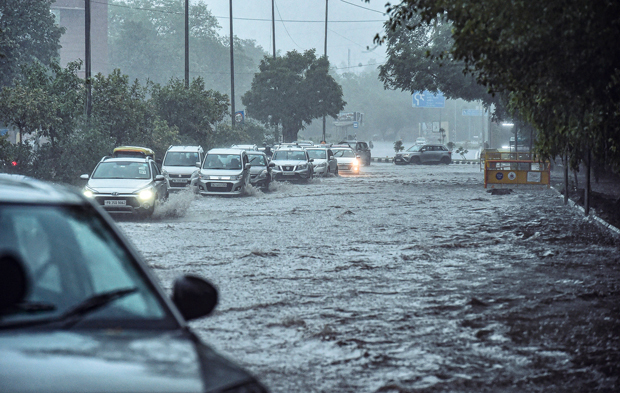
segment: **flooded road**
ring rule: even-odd
[[[373,163],[361,176],[320,178],[308,184],[278,184],[269,193],[255,192],[241,198],[197,197],[191,194],[175,195],[152,221],[119,223],[168,289],[179,274],[195,274],[208,278],[220,289],[220,303],[212,316],[191,324],[203,339],[216,349],[246,367],[275,392],[458,392],[521,392],[620,391],[620,257],[615,239],[567,207],[553,190],[516,190],[510,195],[490,195],[483,187],[483,177],[477,166],[398,166]]]

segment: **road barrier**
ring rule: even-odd
[[[467,160],[469,159],[461,160],[455,160],[453,159],[451,163],[453,164],[474,165],[479,163],[478,159],[474,160]],[[371,160],[373,162],[377,162],[392,163],[393,161],[393,157],[372,157]]]
[[[550,187],[550,162],[541,160],[530,152],[508,152],[488,149],[484,151],[484,185],[485,189],[490,184],[492,189],[496,186],[517,185],[534,185]]]

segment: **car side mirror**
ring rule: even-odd
[[[186,275],[175,280],[172,296],[172,300],[183,316],[186,321],[200,318],[206,316],[211,313],[216,306],[218,301],[218,294],[216,288],[211,284],[205,280],[196,276]]]
[[[309,162],[314,162],[314,160],[315,159],[311,158],[310,157]]]
[[[276,166],[275,163],[271,162],[270,162],[268,166],[272,168]]]
[[[252,164],[248,163],[246,163],[245,166],[246,169],[250,169],[252,166]]]
[[[422,153],[426,151],[426,149],[420,149],[420,153]]]
[[[80,179],[84,180],[88,180],[89,179],[89,175],[87,174],[82,174],[81,176],[80,174]]]
[[[201,164],[200,162],[196,162],[195,165],[195,167],[200,168]]]
[[[360,155],[356,155],[356,159],[357,157],[358,159],[362,157]]]
[[[165,181],[165,176],[160,174],[155,176],[155,180],[156,182]]]

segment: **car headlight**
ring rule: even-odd
[[[406,158],[410,156],[410,154],[403,154],[403,157],[407,157]]]
[[[297,170],[303,170],[308,168],[308,165],[306,164],[301,164],[303,165],[298,165],[297,168]]]
[[[88,198],[93,198],[94,196],[97,192],[94,190],[86,186],[83,190],[83,195],[87,197]]]
[[[153,198],[154,196],[154,194],[152,190],[150,189],[145,189],[140,191],[139,191],[138,195],[139,199],[144,200],[149,200]]]

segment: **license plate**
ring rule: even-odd
[[[211,183],[212,188],[213,187],[217,187],[224,188],[228,185],[225,183]]]
[[[124,206],[126,205],[126,201],[124,200],[105,200],[104,203],[107,206]]]
[[[284,171],[286,172],[282,172],[284,176],[285,175],[290,176],[295,175],[295,173],[291,171],[289,172],[288,172]]]
[[[184,183],[188,180],[182,179],[172,179],[171,178],[172,182],[179,183]]]

